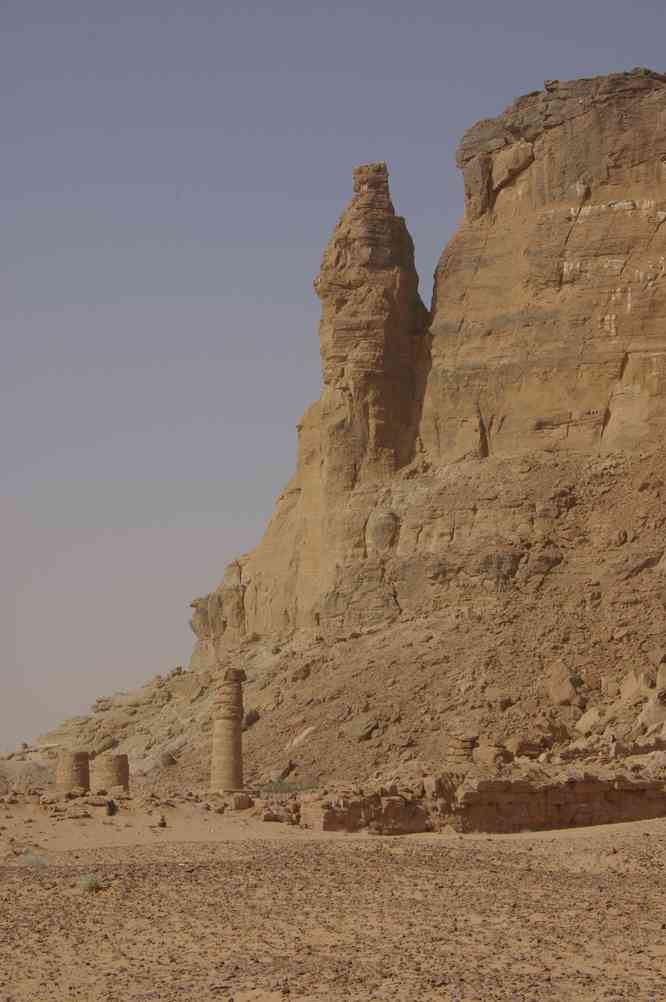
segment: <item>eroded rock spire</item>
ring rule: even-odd
[[[360,480],[389,475],[412,459],[425,377],[427,312],[419,296],[413,244],[403,218],[396,215],[390,196],[386,163],[372,163],[354,168],[354,196],[342,216],[325,251],[315,288],[322,305],[320,340],[324,388],[321,413],[324,472],[327,487],[335,491],[348,489]]]

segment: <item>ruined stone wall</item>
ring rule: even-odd
[[[509,833],[568,828],[640,820],[666,816],[666,784],[660,778],[637,779],[626,774],[610,775],[573,772],[564,775],[520,776],[447,775],[427,778],[418,789],[398,791],[389,787],[373,791],[357,789],[302,797],[300,816],[301,825],[315,830],[355,832],[365,829],[380,834],[402,834],[442,830],[449,827],[461,832]]]
[[[526,830],[547,830],[633,821],[666,816],[666,787],[663,781],[651,779],[640,780],[624,776],[612,778],[583,775],[569,780],[545,779],[541,782],[532,780],[470,779],[458,789],[454,807],[450,815],[443,815],[458,831],[469,832],[511,833]]]

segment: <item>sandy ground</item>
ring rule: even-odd
[[[154,827],[161,811],[150,813],[132,801],[111,819],[98,808],[89,819],[56,821],[36,805],[0,805],[0,1002],[125,1002],[178,999],[268,1002],[272,1000],[455,1000],[459,1002],[582,1000],[666,1001],[666,820],[518,836],[427,835],[391,838],[307,833],[285,825],[264,823],[244,813],[220,816],[189,806],[165,809],[167,828]],[[81,879],[93,874],[102,886],[97,892],[83,890]]]

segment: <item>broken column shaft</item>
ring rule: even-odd
[[[103,789],[108,792],[117,787],[122,787],[126,793],[129,793],[129,785],[130,781],[128,756],[124,754],[104,754],[95,760],[93,770],[96,789]]]
[[[211,791],[216,792],[226,792],[243,789],[242,735],[243,709],[242,684],[245,679],[245,673],[238,669],[227,669],[220,690],[220,699],[213,725],[212,755],[211,764]]]
[[[78,789],[88,792],[90,788],[90,776],[89,755],[88,751],[61,751],[58,757],[56,773],[56,785],[63,793]]]

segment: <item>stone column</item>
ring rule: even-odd
[[[63,793],[78,789],[88,792],[90,788],[90,776],[89,755],[88,751],[61,751],[58,757],[56,773],[56,785]]]
[[[213,725],[211,772],[211,792],[228,792],[243,789],[242,736],[243,706],[242,684],[245,680],[245,673],[238,669],[229,669],[225,671],[220,693],[220,699]]]
[[[103,789],[108,792],[115,787],[120,787],[129,794],[130,777],[128,756],[124,754],[104,754],[95,760],[93,767],[95,789]]]

